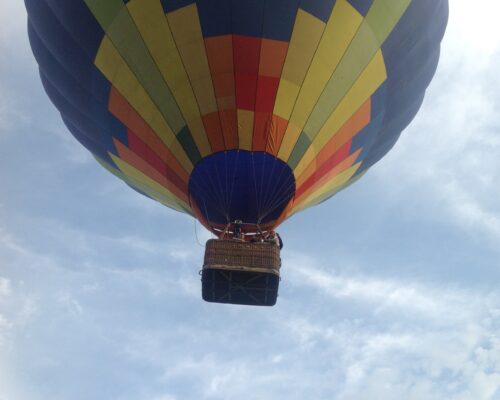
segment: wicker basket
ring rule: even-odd
[[[253,305],[273,306],[277,300],[279,281],[279,272],[281,264],[280,251],[278,247],[272,243],[260,243],[242,242],[235,240],[224,240],[212,239],[207,242],[202,277],[202,293],[203,299],[210,302]]]

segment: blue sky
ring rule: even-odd
[[[385,400],[500,399],[500,153],[498,110],[500,106],[500,25],[497,21],[500,5],[494,0],[451,0],[449,28],[444,42],[441,63],[421,111],[392,152],[358,183],[329,201],[286,222],[279,231],[285,240],[283,277],[278,304],[270,309],[207,304],[201,301],[199,275],[204,247],[198,245],[210,236],[191,220],[142,197],[98,166],[65,129],[57,113],[44,94],[27,40],[25,12],[21,0],[3,0],[0,5],[0,328],[0,400],[75,400],[294,399]]]

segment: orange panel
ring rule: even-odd
[[[233,53],[233,39],[231,34],[222,36],[205,38],[205,44],[215,92],[218,110],[221,112],[220,119],[220,123],[224,139],[226,149],[238,148],[238,132],[236,114],[234,70]],[[227,111],[233,111],[228,113]]]
[[[224,136],[225,143],[226,149],[237,149],[239,145],[238,133],[237,126],[237,116],[235,108],[230,110],[221,110],[219,113],[220,120]]]
[[[195,217],[207,230],[211,231],[216,234],[212,229],[207,220],[205,219],[203,214],[198,207],[195,200],[190,195],[189,197],[189,204],[193,212]]]
[[[145,121],[118,91],[112,86],[110,93],[109,103],[108,107],[110,112],[132,131],[172,169],[183,181],[187,183],[189,178],[188,174],[163,142]]]
[[[269,153],[277,156],[280,147],[288,125],[288,121],[278,116],[274,115],[272,117],[270,130],[269,132],[266,150]]]
[[[215,87],[216,97],[234,96],[234,83],[233,60],[232,37],[231,35],[205,38],[205,45],[208,57],[213,82]]]
[[[288,49],[288,42],[286,42],[268,39],[262,39],[259,71],[259,75],[279,78],[281,75],[286,56]]]
[[[273,229],[282,223],[288,216],[293,209],[293,208],[295,204],[295,198],[292,198],[289,202],[285,209],[283,211],[279,218],[275,221],[272,229]]]
[[[352,138],[360,131],[369,124],[371,117],[371,99],[368,99],[348,121],[334,134],[330,140],[317,155],[316,157],[308,166],[297,180],[297,186],[301,185],[319,168],[343,145]]]
[[[296,198],[294,206],[298,206],[306,200],[309,196],[312,193],[322,186],[331,179],[340,173],[349,168],[353,165],[355,161],[361,152],[361,149],[359,149],[339,164],[329,172],[325,175],[319,179],[309,188],[305,191],[301,193],[300,197]],[[297,186],[297,191],[300,191],[300,185]]]

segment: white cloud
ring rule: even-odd
[[[63,368],[68,352],[73,354],[76,343],[80,343],[76,358],[87,352],[92,359],[98,350],[100,359],[109,371],[121,367],[141,377],[136,388],[142,394],[123,398],[209,399],[242,397],[248,399],[286,398],[292,400],[309,398],[339,400],[367,398],[431,400],[445,398],[490,400],[500,384],[500,302],[498,295],[421,281],[403,281],[360,272],[356,274],[323,269],[319,259],[293,252],[287,252],[284,290],[276,308],[266,309],[210,305],[201,301],[199,283],[189,258],[184,268],[164,270],[183,263],[184,257],[174,257],[161,269],[147,267],[124,269],[95,263],[98,259],[76,268],[64,259],[34,252],[4,229],[3,234],[9,241],[0,242],[0,254],[14,254],[6,268],[8,283],[0,284],[16,301],[10,304],[3,347],[12,349],[29,332],[35,347],[50,352],[40,351],[31,367],[55,373]],[[89,244],[78,247],[72,258],[85,263],[94,240],[105,241],[111,256],[120,253],[122,258],[138,251],[129,244],[136,239],[103,239],[88,231],[72,236],[71,229],[59,229],[70,242],[78,239]],[[3,363],[18,371],[20,367],[13,359],[0,357],[0,370]],[[33,276],[38,259],[49,266]],[[139,246],[152,252],[162,250],[153,243]],[[164,246],[162,256],[168,257],[175,245]],[[24,275],[25,283],[13,275],[14,269]],[[36,350],[16,352],[28,356]],[[98,380],[111,377],[105,372]],[[25,314],[23,321],[13,316]],[[42,339],[48,333],[50,340]]]
[[[500,240],[500,206],[496,200],[500,195],[500,136],[496,110],[500,105],[500,98],[497,93],[500,82],[497,72],[500,67],[500,25],[495,22],[498,8],[498,2],[487,0],[471,6],[470,2],[463,0],[450,1],[450,22],[442,47],[441,59],[437,74],[428,91],[424,105],[416,119],[404,133],[398,143],[385,160],[375,167],[373,176],[390,196],[392,203],[405,204],[420,218],[446,218],[450,224],[494,241]]]
[[[383,277],[378,271],[349,273],[342,269],[326,270],[319,259],[286,250],[284,277],[279,303],[273,310],[203,304],[197,271],[201,266],[202,250],[185,231],[172,230],[170,236],[124,234],[78,226],[46,219],[42,221],[28,213],[17,233],[0,226],[0,348],[0,398],[28,400],[47,398],[98,399],[104,392],[108,398],[156,400],[242,398],[249,399],[325,399],[492,400],[500,398],[500,295],[467,287],[466,276],[461,287],[446,283]],[[415,213],[418,218],[445,216],[455,226],[496,239],[500,238],[499,220],[500,170],[498,125],[496,121],[500,34],[494,10],[500,7],[492,0],[471,6],[469,1],[452,0],[450,28],[443,48],[443,61],[424,108],[395,149],[372,173],[389,203],[421,202]],[[118,184],[106,186],[106,197],[117,199],[122,207],[146,216],[160,214],[167,221],[193,222],[139,196],[123,196],[127,189]],[[25,22],[22,2],[11,0],[0,3],[0,46],[15,33],[25,42]],[[25,126],[30,123],[18,109],[19,103],[11,99],[13,106],[0,104],[0,132],[6,129],[1,119]],[[46,129],[67,139],[68,152],[75,142],[65,132],[59,122]],[[86,162],[88,156],[78,152],[69,156],[76,162]],[[198,228],[201,244],[211,236]],[[27,47],[17,61],[30,57]],[[15,42],[8,40],[11,52]]]
[[[6,297],[10,295],[11,293],[11,287],[10,280],[2,277],[0,277],[0,301],[2,297]]]
[[[163,395],[156,396],[153,398],[149,397],[146,399],[144,400],[176,400],[177,398],[169,394],[161,394]]]
[[[500,325],[500,297],[493,293],[487,294],[421,282],[411,283],[360,275],[349,276],[325,271],[318,266],[318,261],[297,254],[286,263],[291,272],[290,277],[297,286],[306,285],[318,291],[316,297],[321,298],[325,295],[339,301],[337,307],[355,310],[354,315],[346,320],[338,320],[335,316],[325,315],[324,321],[302,317],[290,319],[287,325],[297,344],[311,353],[323,349],[324,355],[335,354],[345,375],[338,399],[380,398],[389,399],[437,399],[444,398],[471,399],[491,399],[500,387],[500,343],[498,332]]]

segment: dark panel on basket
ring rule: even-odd
[[[205,301],[209,302],[261,306],[273,306],[277,300],[279,283],[280,277],[272,273],[250,272],[238,270],[216,269],[204,269],[202,273],[202,296]]]
[[[235,240],[212,240],[207,241],[202,276],[202,295],[203,299],[210,302],[262,306],[273,306],[277,301],[279,282],[279,270],[281,266],[280,251],[276,245],[269,243],[256,243],[242,242]]]

